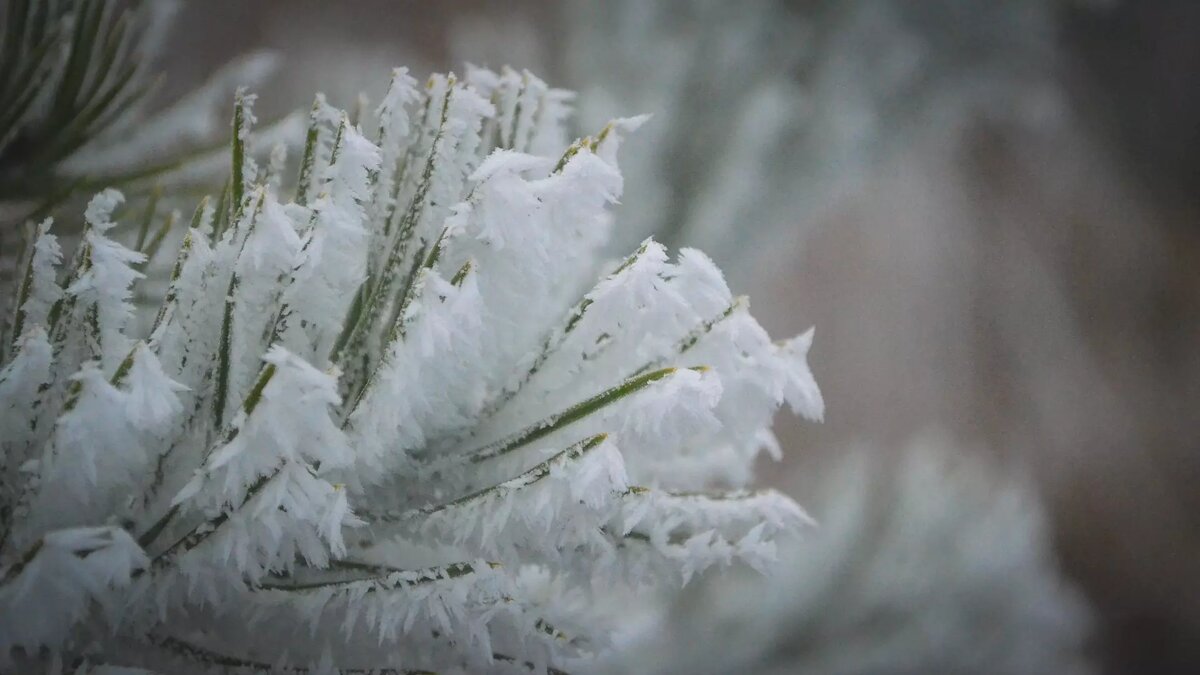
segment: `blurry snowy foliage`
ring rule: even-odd
[[[0,160],[0,195],[6,200],[32,199],[62,188],[58,165],[101,135],[127,129],[130,118],[151,89],[146,65],[160,41],[169,9],[166,4],[143,3],[120,10],[112,3],[95,0],[45,1],[11,0],[5,7],[3,44],[0,48]]]
[[[871,0],[767,0],[732,4],[720,0],[616,1],[603,3],[575,2],[567,13],[562,53],[566,79],[579,91],[580,120],[589,127],[621,110],[644,110],[657,116],[642,132],[645,140],[625,158],[629,203],[638,205],[620,216],[629,223],[622,246],[652,233],[669,246],[696,245],[712,253],[736,282],[752,282],[756,269],[773,269],[798,247],[840,195],[853,192],[875,164],[928,131],[952,132],[976,115],[1012,114],[1031,122],[1057,113],[1063,104],[1057,87],[1049,80],[1054,10],[1061,0],[891,2]]]
[[[149,182],[177,172],[206,154],[222,155],[223,143],[218,145],[226,101],[237,84],[260,82],[274,67],[272,56],[260,53],[236,59],[205,84],[173,104],[158,110],[149,109],[159,81],[152,71],[179,3],[171,1],[55,0],[11,0],[5,4],[2,44],[0,48],[0,199],[6,224],[31,215],[47,214],[75,193],[91,193],[104,186],[132,184],[147,192]]]
[[[124,231],[114,215],[123,195],[106,189],[87,205],[85,229],[70,261],[45,220],[21,265],[0,380],[0,669],[142,667],[168,672],[355,669],[541,671],[586,663],[640,620],[640,608],[706,570],[742,563],[766,571],[777,540],[809,522],[796,503],[779,493],[746,491],[761,450],[779,457],[770,422],[782,402],[809,419],[820,419],[824,403],[805,361],[813,333],[772,343],[707,256],[687,248],[671,261],[664,247],[648,238],[621,262],[600,263],[623,182],[616,160],[618,145],[643,120],[619,119],[570,144],[564,132],[570,95],[524,72],[470,69],[465,79],[436,75],[422,86],[398,68],[379,107],[346,114],[316,97],[293,181],[283,145],[263,159],[249,94],[237,94],[225,191],[200,202],[188,226],[158,306],[139,332],[135,305],[148,253],[145,231]]]
[[[825,478],[813,508],[820,513],[821,527],[802,546],[780,550],[781,566],[789,571],[767,583],[744,574],[705,579],[681,601],[661,630],[642,635],[642,643],[624,652],[613,670],[634,673],[723,673],[852,675],[930,673],[1067,674],[1092,672],[1083,647],[1092,620],[1080,596],[1058,575],[1047,528],[1031,486],[933,438],[913,443],[889,466],[875,459],[878,453],[853,453]]]

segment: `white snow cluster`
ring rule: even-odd
[[[296,182],[281,180],[282,152],[260,165],[253,160],[252,97],[238,94],[234,118],[231,179],[222,198],[198,206],[148,334],[134,335],[132,298],[146,257],[123,246],[113,225],[121,194],[104,191],[87,207],[87,229],[60,283],[60,247],[43,224],[16,294],[12,355],[0,377],[0,667],[140,668],[166,672],[393,669],[552,671],[588,661],[637,621],[640,604],[708,569],[741,562],[766,571],[777,540],[809,522],[798,506],[782,494],[746,492],[759,451],[779,452],[770,431],[773,413],[785,402],[805,418],[820,419],[824,405],[805,360],[812,334],[773,343],[706,256],[685,248],[675,261],[651,239],[620,263],[598,261],[622,187],[616,147],[643,119],[615,120],[593,137],[565,143],[569,95],[524,72],[470,69],[465,80],[436,74],[422,87],[400,68],[378,110],[358,122],[316,98]]]

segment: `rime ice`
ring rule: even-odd
[[[233,132],[234,184],[226,196],[201,202],[171,269],[170,281],[148,336],[131,334],[132,293],[143,257],[112,237],[119,192],[105,190],[87,207],[88,232],[65,272],[56,238],[42,225],[19,296],[12,356],[0,374],[3,546],[0,550],[0,662],[47,650],[68,662],[205,671],[223,664],[381,668],[538,670],[594,658],[647,597],[677,588],[705,569],[741,562],[767,572],[776,542],[809,522],[797,505],[783,495],[745,491],[758,453],[775,448],[770,418],[783,402],[805,417],[821,418],[823,404],[806,362],[811,333],[781,345],[771,341],[707,256],[686,248],[677,258],[650,239],[623,261],[597,260],[612,228],[610,209],[623,192],[616,148],[645,118],[622,119],[568,146],[564,131],[569,95],[524,72],[472,69],[466,79],[435,75],[423,87],[399,68],[373,118],[359,124],[317,97],[295,182],[281,177],[284,153],[257,164],[249,96],[239,96]],[[38,621],[22,623],[35,604]]]

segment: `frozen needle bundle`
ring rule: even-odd
[[[622,184],[616,147],[641,119],[616,120],[593,137],[565,142],[569,95],[525,73],[472,69],[464,80],[435,75],[422,88],[401,68],[377,110],[357,121],[317,97],[295,181],[281,178],[288,161],[279,150],[260,166],[251,147],[252,97],[240,94],[235,104],[230,180],[223,195],[196,208],[148,331],[137,331],[135,297],[146,256],[123,245],[115,218],[122,194],[104,190],[87,206],[85,230],[69,263],[46,221],[24,260],[0,378],[0,660],[28,668],[134,666],[166,672],[370,672],[568,669],[607,649],[637,617],[638,602],[710,568],[739,562],[764,570],[774,557],[775,540],[807,523],[799,507],[780,493],[744,491],[759,451],[778,452],[770,432],[773,413],[784,401],[804,417],[820,418],[823,403],[805,361],[812,334],[773,343],[705,255],[685,248],[674,260],[652,240],[610,266],[597,261]]]

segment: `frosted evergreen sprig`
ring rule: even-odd
[[[185,671],[361,672],[368,669],[538,671],[567,669],[609,649],[653,594],[677,588],[702,570],[741,562],[765,571],[774,557],[774,542],[808,523],[798,505],[780,494],[744,492],[760,450],[778,451],[769,430],[774,412],[784,401],[807,418],[820,419],[824,405],[805,361],[812,333],[774,344],[703,253],[685,248],[674,261],[651,239],[618,265],[597,262],[622,185],[616,149],[642,118],[615,120],[594,137],[566,143],[567,94],[524,72],[471,69],[465,80],[436,74],[422,87],[399,68],[375,113],[358,120],[316,98],[294,184],[284,181],[281,153],[259,166],[251,143],[252,96],[236,96],[227,188],[197,207],[146,332],[137,333],[133,300],[152,237],[139,229],[135,250],[121,243],[113,214],[122,194],[104,190],[86,208],[87,227],[64,274],[61,247],[45,221],[23,265],[0,386],[0,660],[32,667],[54,659],[71,666],[118,665]]]

